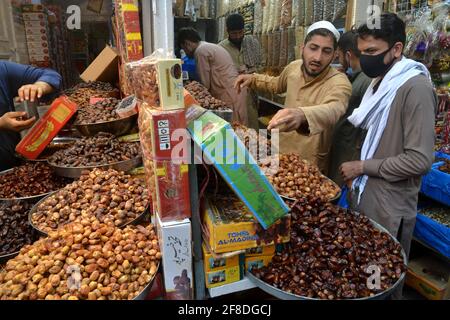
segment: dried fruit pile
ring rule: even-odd
[[[302,160],[298,154],[279,154],[279,163],[272,158],[260,159],[260,166],[270,182],[279,194],[294,199],[299,199],[310,196],[316,197],[328,201],[337,197],[340,192],[340,188],[331,180],[322,174],[316,166],[312,165],[305,160]]]
[[[236,122],[232,124],[233,129],[238,137],[244,144],[247,149],[256,160],[260,159],[264,159],[272,154],[272,147],[271,140],[266,136],[260,132],[258,132],[254,129],[249,128]]]
[[[110,224],[103,224],[97,221],[93,223],[87,220],[80,223],[72,223],[56,231],[50,233],[48,238],[41,239],[33,244],[22,249],[19,256],[8,261],[4,269],[0,274],[0,300],[18,299],[29,300],[45,299],[50,300],[107,300],[132,299],[136,297],[155,276],[161,255],[157,238],[152,225],[147,226],[127,227],[123,230],[116,228]]]
[[[86,106],[86,107],[79,110],[77,116],[75,123],[78,124],[86,124],[99,123],[111,121],[119,119],[116,109],[120,101],[115,98],[105,98],[107,99],[98,102],[93,105]]]
[[[55,175],[50,167],[44,163],[36,162],[38,163],[29,163],[13,169],[9,172],[3,175],[0,175],[0,198],[11,199],[35,196],[55,191],[65,186],[70,180]]]
[[[195,81],[193,81],[185,85],[185,89],[190,92],[200,105],[202,107],[206,109],[213,110],[222,110],[220,111],[230,110],[224,102],[214,97],[209,93],[208,89],[201,84]]]
[[[93,137],[84,137],[74,143],[71,147],[57,152],[49,158],[49,162],[54,165],[65,167],[80,167],[101,165],[105,165],[127,160],[135,159],[140,155],[141,151],[139,143],[133,142],[124,142],[120,141],[113,135],[109,133],[99,133]]]
[[[33,205],[28,202],[22,201],[6,201],[0,203],[0,256],[16,252],[20,250],[24,245],[31,244],[34,240],[34,231],[28,221],[28,214]]]
[[[83,219],[93,221],[97,219],[102,223],[111,222],[116,226],[121,226],[135,219],[143,213],[149,204],[149,193],[143,181],[112,169],[108,170],[95,169],[91,172],[84,172],[80,179],[67,186],[42,202],[32,216],[32,223],[42,231],[47,232],[54,230],[65,224]]]
[[[324,204],[318,201],[302,199],[292,207],[291,241],[282,252],[276,254],[269,265],[260,269],[251,270],[255,276],[273,286],[289,293],[311,298],[326,299],[347,299],[367,297],[372,296],[389,288],[395,284],[406,270],[401,252],[403,248],[386,233],[382,232],[373,226],[368,218],[329,204]],[[380,284],[380,289],[369,289],[368,284],[368,278],[372,275],[371,268],[379,268],[381,273]]]

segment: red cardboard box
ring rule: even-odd
[[[24,138],[20,142],[16,147],[16,152],[28,159],[36,159],[40,154],[70,119],[75,114],[78,106],[66,97],[62,96],[54,101],[45,115],[40,119],[35,124]]]

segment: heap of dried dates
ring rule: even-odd
[[[76,103],[79,109],[89,106],[91,97],[102,98],[107,98],[111,97],[118,96],[119,92],[117,88],[115,88],[109,83],[97,81],[91,82],[83,82],[78,84],[71,88],[66,90],[64,94],[69,97],[70,100]]]
[[[311,196],[327,200],[332,200],[338,196],[340,189],[335,183],[322,174],[320,172],[317,166],[312,165],[305,160],[302,160],[298,154],[279,154],[279,162],[273,158],[260,159],[259,164],[269,181],[274,187],[279,194],[293,199],[299,199],[306,196]]]
[[[31,244],[34,240],[34,231],[28,220],[28,214],[33,206],[31,203],[24,201],[6,201],[0,203],[0,256],[19,251],[24,245]]]
[[[230,110],[224,102],[214,97],[209,93],[208,89],[201,84],[195,81],[193,81],[185,85],[185,89],[191,93],[192,95],[203,108],[211,110],[222,110],[220,111]]]
[[[234,122],[232,125],[233,129],[238,137],[244,144],[247,150],[248,150],[255,160],[264,159],[272,154],[272,147],[271,140],[265,135],[260,132],[258,132],[254,129],[249,128],[241,124]]]
[[[121,226],[134,220],[144,212],[149,204],[149,194],[147,189],[143,180],[136,178],[130,176],[112,169],[107,170],[95,169],[92,172],[85,171],[80,179],[68,185],[42,202],[32,216],[32,223],[42,231],[48,232],[68,223],[82,219],[89,220],[97,219],[101,222],[111,222],[117,226]]]
[[[80,167],[102,165],[110,164],[122,161],[134,159],[140,156],[141,150],[139,143],[135,142],[124,142],[120,141],[113,135],[109,133],[99,133],[93,137],[84,137],[80,140],[76,141],[74,145],[64,150],[59,151],[49,158],[50,163],[58,166],[67,167]]]
[[[129,226],[122,230],[117,228],[110,224],[82,220],[77,223],[72,223],[56,231],[50,233],[48,238],[44,238],[30,245],[23,248],[18,256],[8,261],[4,270],[0,272],[0,300],[36,300],[40,299],[51,300],[109,300],[132,299],[139,295],[151,281],[156,273],[159,261],[161,257],[157,236],[152,225],[134,227]]]
[[[55,175],[52,170],[47,164],[39,162],[34,163],[26,163],[26,164],[15,168],[3,175],[0,175],[0,198],[9,199],[13,199],[26,197],[30,197],[47,193],[57,190],[65,186],[70,180]]]
[[[402,254],[402,247],[392,239],[390,235],[375,228],[367,217],[330,204],[325,204],[319,200],[303,199],[292,206],[291,240],[282,251],[276,254],[269,265],[260,269],[252,269],[253,274],[269,284],[286,292],[305,297],[323,299],[352,299],[372,296],[386,290],[394,285],[406,270]],[[373,270],[380,270],[380,288],[368,286],[368,279],[372,274]]]
[[[79,110],[76,119],[75,124],[88,124],[105,122],[119,119],[116,109],[120,101],[115,98],[107,98],[92,105],[87,106]]]

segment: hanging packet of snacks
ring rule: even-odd
[[[267,67],[269,67],[269,69],[272,65],[273,47],[274,39],[274,34],[271,32],[269,32],[268,35],[267,55]]]
[[[287,28],[288,36],[287,44],[288,48],[287,55],[287,64],[288,64],[296,59],[296,47],[297,49],[296,42],[295,33],[295,29],[293,26]]]
[[[324,4],[324,0],[317,0],[313,1],[313,14],[314,18],[313,22],[321,21],[323,18],[323,12]]]
[[[305,4],[306,0],[298,0],[297,15],[296,27],[297,26],[304,26],[305,24]]]
[[[278,66],[282,68],[286,66],[287,65],[288,55],[288,31],[287,29],[283,29],[281,30],[280,39],[280,46],[279,61]]]
[[[283,0],[277,0],[274,12],[274,29],[272,30],[279,30],[280,26],[281,16],[281,11]]]
[[[281,31],[276,31],[272,34],[274,34],[273,39],[273,46],[272,61],[272,65],[273,67],[277,67],[279,66],[279,62],[281,46]]]
[[[347,5],[347,1],[345,0],[334,0],[334,4],[333,21],[334,21],[338,19],[344,15],[346,11]]]
[[[303,44],[305,36],[305,27],[297,27],[295,31],[296,44],[296,48],[298,48]],[[300,50],[296,50],[296,59],[301,59]]]
[[[267,32],[269,32],[273,31],[274,23],[274,9],[276,9],[276,0],[268,0],[270,4],[270,6],[268,14],[268,23]]]
[[[282,3],[281,8],[280,27],[282,28],[286,28],[290,26],[292,21],[292,6],[293,8],[292,0],[283,0]]]
[[[262,0],[255,0],[254,9],[254,28],[253,32],[256,36],[256,34],[260,34],[262,32],[263,16],[263,9],[261,1],[264,1]]]
[[[263,9],[263,24],[262,31],[263,33],[267,33],[269,28],[270,16],[271,0],[264,0]]]
[[[185,1],[183,0],[176,0],[175,6],[175,10],[176,16],[182,17],[184,16],[185,6]]]
[[[291,16],[292,14],[291,25],[289,26],[296,26],[298,23],[298,16],[297,18],[298,12],[299,0],[292,0]]]
[[[332,21],[333,21],[334,5],[334,1],[329,1],[325,0],[324,2],[323,13],[323,20]]]
[[[264,68],[267,64],[267,60],[268,44],[268,35],[265,33],[264,32],[261,36],[262,57],[261,63]]]
[[[209,2],[211,1],[205,0],[201,0],[200,7],[200,17],[204,18],[208,18],[209,16]]]
[[[305,0],[305,16],[304,27],[309,26],[313,23],[314,17],[313,5],[314,1],[312,0]]]

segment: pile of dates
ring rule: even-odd
[[[49,162],[53,165],[64,167],[81,167],[111,164],[122,161],[131,160],[140,156],[141,150],[139,143],[135,142],[124,142],[120,141],[113,135],[109,133],[99,133],[93,137],[84,137],[76,142],[70,147],[64,150],[59,151],[49,158]]]
[[[117,88],[115,88],[109,83],[97,81],[93,81],[91,82],[83,82],[78,84],[71,88],[66,90],[64,94],[69,97],[70,100],[76,103],[79,109],[89,106],[91,97],[100,98],[107,98],[117,96],[120,94]]]
[[[107,98],[94,104],[86,107],[79,110],[76,119],[75,124],[86,124],[99,123],[111,121],[119,119],[116,109],[120,101],[115,98]]]
[[[294,199],[300,199],[304,197],[312,196],[318,198],[328,201],[337,197],[340,192],[340,188],[331,180],[322,174],[317,166],[312,165],[305,160],[302,160],[298,154],[280,154],[278,162],[274,158],[260,159],[259,164],[262,170],[270,182],[278,193],[283,196]]]
[[[36,196],[58,190],[66,185],[70,180],[55,175],[52,170],[47,164],[39,162],[27,163],[24,165],[16,167],[4,175],[0,175],[0,198],[7,199],[12,199]]]
[[[25,201],[5,201],[0,203],[0,256],[17,252],[25,245],[33,243],[35,237],[33,229],[29,223],[28,218],[28,214],[33,205]]]
[[[438,170],[445,173],[449,173],[450,175],[450,160],[443,158],[441,159],[436,159],[439,161],[443,161],[444,163],[443,165],[439,166]]]
[[[195,81],[192,81],[185,86],[185,88],[196,100],[200,105],[202,107],[206,109],[213,110],[219,110],[221,111],[230,110],[223,101],[219,100],[214,97],[209,93],[208,89],[201,84]]]
[[[291,241],[283,250],[275,255],[268,266],[251,270],[255,276],[267,283],[286,292],[304,297],[322,299],[351,299],[369,297],[388,289],[395,284],[406,270],[402,254],[402,247],[392,239],[390,235],[375,228],[367,217],[318,200],[309,200],[303,199],[292,206]],[[380,286],[370,286],[368,280],[373,273],[380,271]]]
[[[265,135],[261,131],[257,132],[255,129],[249,128],[241,124],[235,122],[231,125],[236,134],[243,143],[254,159],[258,160],[260,159],[264,159],[272,154],[272,147],[271,140]]]
[[[156,233],[152,225],[145,226],[129,226],[122,230],[117,228],[113,225],[82,220],[81,222],[69,224],[58,230],[51,232],[49,236],[23,248],[18,256],[8,261],[3,271],[0,272],[0,300],[114,300],[133,299],[140,294],[151,281],[156,273],[161,255]]]
[[[96,219],[103,223],[110,222],[117,226],[121,226],[134,220],[144,213],[149,204],[149,194],[147,189],[143,180],[130,176],[112,169],[107,170],[95,169],[92,172],[85,171],[80,179],[68,185],[39,204],[38,208],[32,215],[32,222],[38,229],[44,232],[48,232],[68,223],[83,219],[89,221]]]

